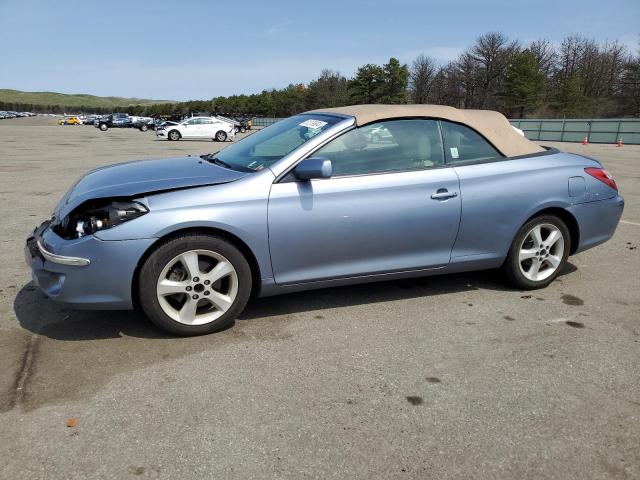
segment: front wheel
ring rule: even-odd
[[[180,134],[177,130],[173,130],[168,133],[168,139],[172,141],[177,141],[181,138]]]
[[[242,133],[246,133],[246,127],[242,126],[240,129],[241,134]]]
[[[188,336],[205,334],[220,330],[231,324],[244,308],[250,296],[252,284],[251,270],[243,254],[233,245],[218,236],[196,233],[187,233],[165,242],[152,253],[141,268],[139,280],[139,299],[143,310],[150,320],[159,327],[173,334]]]
[[[215,136],[215,140],[219,142],[223,142],[226,141],[227,137],[227,134],[223,131],[218,131]]]
[[[143,125],[139,127],[141,132],[145,132],[148,131],[148,125]]]
[[[104,123],[99,125],[99,129],[102,131],[104,131],[108,130],[108,126]]]
[[[554,215],[544,215],[531,220],[521,227],[512,244],[503,268],[509,281],[516,287],[529,290],[543,288],[550,284],[563,269],[567,261],[571,244],[569,231],[564,222]]]

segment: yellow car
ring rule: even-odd
[[[74,116],[75,117],[71,117],[60,119],[58,122],[59,125],[79,125],[82,123],[81,122],[78,118]]]

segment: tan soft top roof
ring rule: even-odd
[[[365,125],[373,122],[395,118],[420,117],[438,118],[467,125],[481,134],[488,140],[504,155],[509,157],[543,152],[544,149],[516,132],[505,117],[498,112],[486,110],[463,110],[448,106],[416,104],[406,105],[393,105],[371,104],[349,106],[314,110],[313,113],[337,113],[355,117],[357,126]]]

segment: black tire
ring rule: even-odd
[[[215,135],[215,141],[222,142],[226,141],[227,140],[227,136],[226,132],[222,131],[218,131]]]
[[[242,133],[246,133],[246,127],[242,126],[240,129],[241,134]]]
[[[234,126],[235,133],[239,133],[240,132],[240,128],[236,126],[235,128]]]
[[[245,307],[251,295],[252,283],[252,276],[250,267],[244,255],[233,245],[222,238],[215,235],[196,233],[184,233],[160,244],[147,259],[140,270],[138,286],[139,299],[141,308],[149,319],[160,328],[172,334],[183,336],[192,336],[212,333],[230,326]],[[223,256],[232,264],[236,271],[238,280],[238,289],[236,297],[230,308],[220,317],[209,323],[198,325],[189,325],[176,321],[166,314],[159,302],[156,289],[159,277],[166,265],[177,256],[192,250],[207,250],[215,252]]]
[[[571,247],[571,242],[570,233],[564,222],[556,216],[552,215],[541,215],[530,220],[521,227],[513,241],[506,259],[502,267],[508,281],[517,288],[525,290],[531,290],[543,288],[547,286],[561,273],[565,266],[568,258]],[[563,243],[563,251],[560,263],[549,277],[539,281],[534,281],[526,277],[522,271],[519,257],[521,248],[530,231],[537,226],[549,224],[555,226],[561,232]]]
[[[108,126],[108,125],[104,123],[100,123],[102,124],[99,124],[99,129],[102,131],[107,131],[109,127]]]
[[[147,125],[144,125],[140,126],[140,131],[143,132],[144,132],[148,131],[149,127]]]
[[[181,135],[179,131],[175,130],[172,130],[168,132],[167,138],[171,141],[177,141],[181,139]]]

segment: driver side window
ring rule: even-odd
[[[378,122],[352,130],[335,139],[314,153],[313,157],[322,157],[332,161],[333,176],[363,175],[375,173],[396,172],[427,169],[442,166],[444,162],[443,149],[437,121],[417,119],[415,120],[398,120]]]

